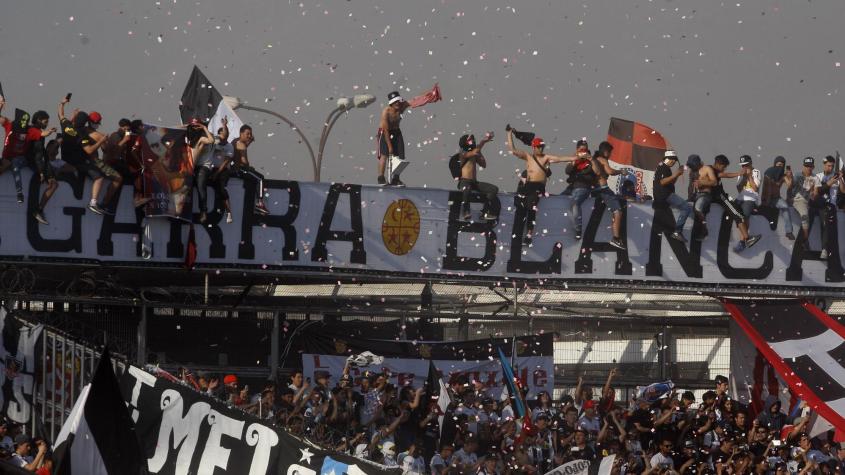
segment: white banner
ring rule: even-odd
[[[720,219],[723,209],[715,204],[708,217],[710,233],[702,242],[692,238],[692,218],[683,233],[690,241],[687,245],[669,238],[675,219],[671,210],[652,210],[650,203],[628,203],[621,236],[628,248],[626,252],[610,247],[610,214],[589,198],[582,206],[584,238],[575,241],[570,197],[548,196],[540,200],[535,236],[530,247],[511,235],[522,226],[513,193],[497,195],[502,208],[497,221],[480,220],[481,197],[473,197],[471,222],[460,219],[461,193],[456,190],[407,188],[265,180],[267,217],[254,212],[255,182],[232,179],[228,185],[235,222],[227,224],[210,188],[209,222],[196,228],[197,267],[300,276],[309,272],[347,276],[445,277],[451,279],[469,277],[497,283],[504,278],[541,279],[545,283],[562,285],[599,279],[625,282],[651,282],[715,288],[731,284],[754,286],[826,287],[841,290],[845,277],[840,257],[845,251],[845,216],[840,212],[830,242],[839,244],[825,261],[820,259],[821,240],[818,219],[812,227],[808,253],[799,250],[800,242],[787,240],[776,210],[762,209],[763,215],[751,216],[750,233],[763,235],[760,243],[740,253],[732,251],[738,240],[734,223]],[[132,188],[124,185],[116,216],[99,216],[86,209],[91,182],[61,173],[58,190],[44,211],[50,225],[39,225],[30,211],[40,195],[39,183],[26,168],[23,172],[27,205],[0,207],[0,260],[57,258],[72,263],[150,264],[174,268],[183,264],[189,226],[163,219],[148,219],[152,259],[141,259],[139,242],[145,238],[132,206]],[[0,176],[0,198],[13,202],[11,176]],[[770,228],[770,220],[777,223],[776,231]]]
[[[498,359],[478,361],[444,360],[434,360],[435,367],[441,372],[443,381],[448,385],[451,380],[461,375],[466,375],[469,381],[478,380],[484,383],[491,397],[499,399],[504,383],[501,364]],[[357,378],[366,371],[382,372],[387,371],[390,375],[390,382],[400,388],[407,385],[417,388],[423,387],[428,377],[429,361],[422,359],[386,358],[381,365],[358,368],[351,368],[350,373],[357,386]],[[534,399],[539,391],[547,391],[552,395],[554,384],[554,365],[552,356],[540,357],[516,357],[516,373],[529,389],[528,399]],[[346,361],[346,356],[303,354],[303,375],[313,381],[315,371],[324,371],[329,372],[331,387],[341,378]]]
[[[545,474],[546,475],[587,475],[589,472],[591,462],[588,460],[574,460],[561,465]]]

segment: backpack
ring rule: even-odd
[[[461,161],[461,157],[462,153],[458,153],[451,156],[449,160],[448,165],[451,175],[455,179],[461,179],[461,171],[463,163]]]

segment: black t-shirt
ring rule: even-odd
[[[640,443],[644,450],[648,448],[653,436],[653,432],[638,432],[633,423],[638,423],[645,428],[654,428],[654,420],[653,415],[650,409],[636,409],[631,415],[628,420],[630,427],[630,431],[632,431],[638,435]]]
[[[660,202],[665,203],[671,193],[675,193],[675,186],[674,182],[668,185],[662,185],[661,180],[672,176],[672,168],[662,162],[657,168],[655,172],[653,186],[653,198],[655,203]]]
[[[62,119],[60,124],[62,133],[61,154],[61,159],[72,165],[77,165],[83,160],[84,152],[79,144],[79,134],[70,121],[66,118]]]

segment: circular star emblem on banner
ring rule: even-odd
[[[387,250],[395,255],[405,255],[413,248],[419,236],[420,228],[420,214],[413,202],[407,199],[401,199],[393,202],[389,205],[385,213],[382,225],[382,236],[384,244]]]

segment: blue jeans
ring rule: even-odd
[[[782,217],[784,225],[785,233],[793,233],[793,227],[791,218],[790,207],[784,199],[778,198],[774,205],[779,211]]]
[[[693,207],[691,203],[672,192],[667,198],[666,201],[670,207],[678,210],[679,212],[676,222],[676,231],[680,232],[682,231],[689,216],[693,212]]]
[[[18,156],[10,159],[12,166],[12,171],[15,184],[16,191],[18,194],[22,194],[22,180],[20,171],[23,166],[27,164],[27,160],[25,156]]]
[[[581,208],[584,201],[589,197],[591,190],[590,188],[574,188],[571,190],[572,208],[572,217],[575,224],[575,229],[579,231],[582,229],[582,213]]]

